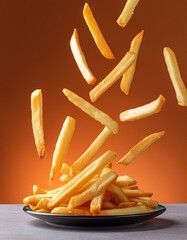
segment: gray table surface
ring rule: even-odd
[[[60,239],[71,240],[87,240],[98,239],[117,240],[126,239],[130,240],[134,239],[139,240],[152,240],[156,239],[163,240],[161,239],[178,240],[187,240],[187,204],[164,204],[167,210],[161,215],[156,218],[143,223],[144,224],[134,227],[126,228],[122,226],[120,227],[113,227],[102,229],[88,229],[72,228],[68,227],[64,228],[60,227],[53,227],[48,225],[44,222],[40,220],[36,219],[22,211],[24,205],[20,204],[0,204],[0,239],[29,240],[56,240]]]

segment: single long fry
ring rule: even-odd
[[[93,118],[98,121],[102,124],[109,128],[114,134],[117,134],[118,132],[118,123],[105,113],[94,106],[79,96],[73,92],[67,89],[63,89],[63,92],[68,99],[75,105],[81,109],[82,111],[86,113]]]
[[[106,41],[98,25],[98,24],[95,19],[88,3],[85,3],[83,11],[83,15],[86,23],[90,31],[97,46],[100,51],[105,58],[111,59],[115,59],[114,55]]]
[[[52,214],[56,214],[71,215],[87,216],[88,216],[92,215],[89,209],[84,209],[78,208],[70,209],[67,207],[57,207],[55,208],[51,211]]]
[[[126,4],[125,5],[123,10],[117,20],[117,22],[121,27],[125,27],[131,18],[137,5],[139,1],[140,0],[127,0]]]
[[[152,212],[155,210],[144,205],[140,205],[142,206],[138,206],[123,208],[117,208],[113,209],[101,210],[101,211],[98,215],[108,216],[115,215],[126,215],[139,214]]]
[[[82,187],[93,177],[98,173],[108,164],[114,159],[116,155],[115,153],[111,151],[107,151],[107,152],[97,159],[78,174],[71,180],[65,185],[61,187],[61,188],[55,196],[49,201],[48,205],[49,209],[52,209],[60,204],[65,200],[66,200],[78,192],[78,190]]]
[[[163,109],[165,103],[165,99],[161,94],[157,99],[147,104],[140,106],[139,107],[127,110],[121,113],[120,113],[119,117],[122,122],[138,120],[143,118],[148,117],[159,112]]]
[[[164,51],[164,56],[168,71],[174,88],[176,95],[177,101],[178,99],[178,104],[182,106],[187,106],[187,89],[182,79],[178,64],[177,59],[174,52],[171,48],[165,47],[163,53]]]
[[[103,80],[94,88],[89,93],[91,101],[94,102],[105,92],[122,76],[125,71],[127,71],[134,62],[136,59],[136,54],[132,52],[128,51],[123,58],[118,64]]]
[[[151,192],[144,192],[143,190],[137,189],[129,189],[124,187],[120,189],[122,190],[122,191],[127,197],[131,198],[138,197],[150,197],[154,194]]]
[[[39,157],[42,158],[45,156],[45,144],[44,135],[43,116],[43,104],[42,93],[41,89],[36,89],[38,90],[33,91],[31,95],[31,106],[32,122],[32,126],[34,137],[35,143]]]
[[[68,206],[70,209],[75,208],[82,205],[83,203],[87,202],[104,191],[108,185],[115,181],[117,177],[117,175],[115,172],[111,171],[98,178],[98,179],[96,182],[87,189],[81,193],[76,195],[72,197],[71,198],[69,202]]]
[[[111,130],[106,127],[104,127],[104,129],[102,131],[93,142],[89,147],[73,164],[71,168],[73,173],[80,171],[86,167],[87,165],[93,158],[98,152],[102,146],[103,146],[106,141],[113,133]]]
[[[123,74],[120,86],[121,90],[127,95],[129,94],[129,92],[133,77],[134,77],[136,67],[137,59],[140,48],[142,42],[144,31],[141,31],[140,33],[136,35],[134,39],[133,39],[131,43],[130,50],[131,51],[135,53],[136,53],[136,59],[129,69]]]
[[[96,78],[95,77],[92,73],[89,67],[88,66],[85,56],[80,45],[79,38],[78,34],[77,29],[74,29],[74,31],[71,38],[70,43],[71,50],[78,67],[82,75],[88,84],[94,84],[96,82]]]
[[[130,164],[139,154],[146,150],[149,146],[162,137],[165,133],[166,132],[162,131],[160,132],[154,133],[146,137],[138,143],[123,157],[118,161],[118,163],[126,165]]]
[[[57,174],[61,170],[63,162],[66,156],[71,140],[74,133],[75,127],[75,119],[71,117],[67,116],[64,122],[60,133],[56,144],[53,156],[51,169],[50,174],[50,184],[53,179],[56,173]]]

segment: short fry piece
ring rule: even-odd
[[[112,52],[105,39],[95,19],[88,3],[85,3],[83,11],[83,15],[86,23],[90,31],[97,46],[100,51],[104,57],[109,59],[113,59],[115,58],[113,53]]]
[[[65,185],[61,187],[61,188],[55,196],[54,194],[54,196],[48,204],[49,209],[52,209],[60,204],[65,200],[66,200],[78,192],[78,190],[82,187],[93,177],[98,173],[108,164],[116,157],[116,154],[115,153],[111,151],[107,151],[107,152],[97,159],[78,174],[71,180]]]
[[[136,53],[136,59],[129,69],[123,74],[120,86],[121,90],[127,95],[129,94],[129,92],[132,80],[133,79],[136,67],[137,59],[140,47],[142,42],[144,31],[141,31],[140,33],[135,36],[131,43],[130,51]]]
[[[136,59],[136,54],[132,52],[128,51],[122,59],[118,64],[103,80],[96,86],[91,90],[89,94],[90,96],[91,101],[94,102],[105,92],[122,76],[125,71],[127,71],[134,62]]]
[[[72,197],[71,198],[69,202],[68,206],[70,209],[75,208],[82,205],[83,203],[87,202],[104,191],[108,185],[115,181],[117,177],[117,175],[115,172],[111,171],[98,178],[98,179],[96,182],[87,189],[81,193],[76,195]]]
[[[147,104],[140,106],[139,107],[127,110],[121,113],[119,117],[121,122],[132,121],[142,119],[146,117],[148,117],[159,112],[163,109],[165,103],[165,99],[161,94],[157,99]]]
[[[174,88],[176,95],[177,101],[178,99],[178,104],[182,106],[187,106],[187,90],[181,76],[177,60],[175,54],[171,48],[165,47],[164,50],[164,56],[168,71]]]
[[[120,187],[128,187],[137,183],[138,182],[134,179],[126,175],[122,176],[118,176],[117,181],[116,179],[115,185],[119,186]]]
[[[126,165],[130,164],[138,155],[144,151],[152,144],[164,135],[166,133],[163,131],[155,133],[154,133],[146,137],[138,143],[123,157],[118,161],[118,163]]]
[[[43,116],[43,106],[42,93],[41,89],[36,89],[38,90],[33,91],[31,95],[31,106],[32,122],[32,126],[34,137],[35,143],[39,157],[42,158],[44,157],[45,153],[45,146],[44,135]]]
[[[125,27],[131,18],[137,5],[139,1],[140,0],[127,0],[127,1],[123,10],[117,20],[117,22],[121,27]]]
[[[104,128],[100,134],[97,137],[94,141],[89,147],[73,164],[71,168],[72,168],[72,172],[75,173],[82,170],[93,158],[98,152],[99,150],[103,145],[106,141],[113,133],[111,130],[106,127],[104,127]]]
[[[73,92],[67,89],[63,89],[63,92],[68,99],[75,105],[81,109],[82,111],[86,113],[93,118],[98,121],[102,124],[109,128],[114,134],[117,134],[118,132],[118,123],[105,113],[100,110],[85,100]]]
[[[144,205],[140,205],[142,206],[138,206],[123,208],[117,208],[113,209],[101,210],[101,211],[98,215],[110,216],[113,215],[126,215],[139,214],[152,212],[155,210]]]
[[[94,197],[93,198],[91,201],[90,206],[90,210],[93,215],[95,215],[99,213],[100,213],[102,206],[104,196],[105,192],[105,190],[103,190],[100,194]]]
[[[79,69],[84,78],[89,85],[94,84],[96,82],[96,78],[95,77],[92,73],[88,66],[86,59],[79,42],[79,38],[78,34],[77,29],[74,29],[74,31],[70,41],[70,45],[72,53]]]
[[[53,156],[51,169],[50,174],[50,184],[53,179],[55,175],[56,174],[61,171],[62,165],[67,153],[72,137],[74,133],[75,127],[75,119],[71,117],[67,116],[64,122],[60,133],[56,144]]]

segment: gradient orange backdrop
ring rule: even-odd
[[[166,134],[143,153],[128,167],[119,166],[114,162],[113,167],[121,174],[127,174],[137,179],[140,188],[154,192],[154,198],[163,203],[187,202],[187,107],[178,106],[174,90],[167,72],[163,56],[163,47],[170,46],[176,53],[184,81],[187,86],[187,74],[186,70],[187,60],[187,17],[187,1],[162,0],[152,1],[148,0],[140,1],[133,17],[124,29],[117,25],[116,21],[126,1],[114,0],[88,1],[101,29],[116,57],[116,60],[107,60],[102,56],[97,48],[83,19],[82,12],[85,1],[44,0],[33,1],[29,0],[2,0],[0,4],[0,105],[1,109],[0,126],[0,182],[1,186],[0,197],[0,203],[22,203],[23,198],[32,193],[32,185],[36,184],[47,189],[52,156],[57,138],[65,117],[69,115],[76,119],[76,130],[67,157],[67,162],[71,163],[86,150],[89,145],[102,130],[103,126],[96,122],[69,102],[61,92],[64,87],[71,89],[89,101],[88,93],[93,88],[85,82],[80,73],[73,58],[69,45],[69,41],[74,28],[78,29],[81,45],[89,65],[99,82],[104,78],[121,59],[129,48],[131,41],[135,35],[144,29],[144,36],[138,60],[136,72],[131,88],[129,97],[122,93],[119,88],[120,80],[94,104],[119,122],[120,128],[119,134],[112,137],[102,149],[100,154],[109,149],[118,153],[116,161],[138,142],[146,136],[157,131],[165,130]],[[30,96],[31,92],[40,87],[43,92],[45,137],[46,143],[46,155],[44,159],[38,159],[34,143],[31,125]],[[149,102],[157,98],[160,93],[166,97],[166,105],[163,111],[151,117],[133,122],[120,123],[119,117],[120,112]],[[58,184],[57,180],[54,185]]]

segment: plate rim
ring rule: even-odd
[[[36,212],[31,209],[30,209],[29,205],[25,205],[23,208],[23,211],[27,213],[32,215],[33,216],[41,216],[62,218],[84,219],[101,219],[108,218],[106,219],[113,218],[129,218],[140,217],[154,215],[152,216],[159,214],[159,215],[166,211],[166,207],[164,205],[160,204],[158,204],[157,208],[154,210],[156,211],[144,213],[138,214],[119,215],[102,215],[96,216],[98,215],[92,216],[94,215],[76,215],[64,214],[60,214],[46,213]]]

